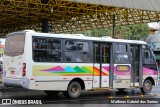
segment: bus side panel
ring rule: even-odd
[[[150,77],[154,79],[155,85],[156,87],[158,84],[158,77],[157,79],[158,75],[158,71],[145,67],[143,67],[143,79],[142,84],[146,78]]]
[[[153,79],[156,87],[158,84],[158,68],[156,64],[156,61],[153,54],[152,50],[149,49],[151,48],[144,48],[143,51],[143,55],[144,53],[143,58],[143,78],[142,85],[144,81],[144,80],[148,78],[149,76],[149,79]],[[152,83],[152,80],[151,81]]]
[[[99,64],[94,64],[94,68],[93,66],[94,70],[93,68],[94,72],[93,75],[94,73],[93,82],[93,88],[99,88],[100,86],[100,68]]]
[[[102,85],[101,83],[102,87],[109,87],[109,77],[110,65],[108,64],[102,64],[102,77],[101,81]]]
[[[70,80],[66,81],[52,81],[54,82],[50,81],[46,82],[45,80],[44,82],[42,81],[36,82],[35,85],[35,90],[47,90],[62,91],[66,91],[70,82]],[[91,83],[92,85],[92,81],[84,81],[85,86],[85,90],[90,90],[92,87]],[[70,78],[74,78],[72,77],[67,77]]]
[[[34,72],[32,72],[32,65],[34,64],[33,61],[32,56],[33,58],[32,53],[32,35],[35,35],[32,33],[28,33],[27,31],[26,35],[26,39],[25,50],[25,58],[24,56],[25,60],[24,62],[26,65],[26,76],[23,76],[22,79],[22,87],[29,89],[35,89],[35,82],[36,78],[35,80],[36,77],[32,76],[34,75]]]
[[[113,88],[129,88],[130,86],[130,82],[131,78],[130,74],[131,76],[131,65],[129,64],[114,64],[114,77]]]
[[[75,66],[75,64],[67,64],[61,63],[58,65],[54,63],[34,63],[34,65],[32,67],[32,76],[35,77],[35,89],[40,90],[63,90],[63,91],[67,90],[68,85],[70,82],[72,80],[76,78],[80,79],[84,82],[85,86],[85,89],[92,89],[93,70],[92,64],[79,64],[79,66]],[[44,89],[43,86],[46,86]],[[55,85],[58,84],[60,85]]]

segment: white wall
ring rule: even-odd
[[[7,39],[3,38],[0,38],[0,45],[5,45],[5,40]]]

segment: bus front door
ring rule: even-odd
[[[94,43],[93,46],[94,46],[93,48],[94,56],[93,54],[94,60],[93,68],[94,72],[93,83],[93,88],[96,88],[109,87],[109,76],[110,60],[110,44],[104,43]]]
[[[140,76],[142,72],[142,61],[141,46],[139,45],[132,45],[130,46],[131,54],[131,86],[140,86],[141,84],[140,83],[142,82],[140,82],[142,78],[142,76]]]

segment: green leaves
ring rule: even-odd
[[[149,28],[147,24],[137,24],[133,25],[119,26],[117,26],[115,28],[115,35],[114,37],[121,39],[128,39],[137,40],[146,38],[149,34]],[[78,33],[82,33],[87,36],[99,37],[106,36],[111,36],[112,38],[112,27],[108,28],[100,28],[87,31],[80,32]]]

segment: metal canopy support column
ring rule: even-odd
[[[113,17],[113,23],[112,34],[112,38],[115,38],[115,15],[111,16]]]
[[[43,19],[41,20],[42,24],[42,32],[47,33],[49,32],[48,20],[47,19]]]
[[[48,20],[47,19],[43,19],[41,20],[42,26],[42,27],[41,31],[45,33],[48,33],[49,31]],[[47,4],[49,0],[41,0],[42,5],[43,4]],[[44,11],[43,9],[42,11]]]

